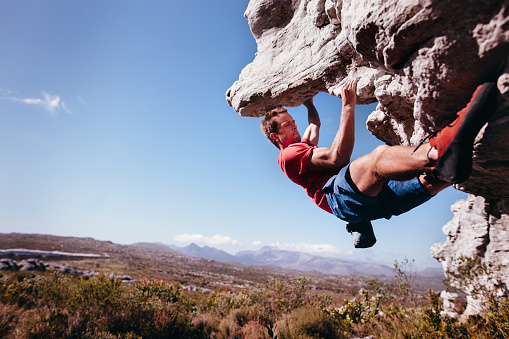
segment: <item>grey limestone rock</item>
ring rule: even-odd
[[[441,129],[469,100],[476,87],[486,81],[496,82],[502,95],[495,114],[478,135],[474,147],[474,166],[471,178],[457,188],[470,193],[468,200],[454,204],[455,218],[443,228],[448,238],[446,242],[434,246],[431,253],[443,263],[445,273],[453,279],[458,276],[457,258],[461,255],[477,256],[487,263],[491,261],[504,265],[509,262],[507,201],[509,196],[509,72],[509,0],[251,0],[244,14],[259,47],[254,60],[243,69],[238,80],[226,92],[226,101],[240,116],[260,117],[268,110],[280,105],[292,107],[300,105],[321,91],[339,96],[339,87],[349,78],[358,77],[358,104],[378,103],[375,111],[371,113],[366,122],[367,129],[375,136],[390,145],[416,145],[430,133]],[[486,284],[505,294],[505,284],[509,276],[507,269],[501,269],[494,277],[486,277]]]
[[[3,258],[1,259],[0,260],[0,271],[3,270],[16,270],[16,272],[19,268],[19,267],[15,261],[11,259]]]
[[[446,241],[432,246],[431,251],[432,256],[442,263],[446,277],[450,279],[452,286],[471,294],[467,299],[467,306],[462,315],[466,316],[477,313],[482,307],[483,298],[488,293],[500,296],[508,296],[509,276],[509,245],[508,241],[509,235],[509,201],[497,200],[489,200],[479,196],[469,195],[468,199],[456,202],[451,208],[454,214],[454,219],[442,228],[447,237]],[[475,265],[461,258],[477,259]],[[468,266],[474,269],[467,270],[469,274],[465,274],[465,270]]]
[[[505,69],[509,54],[509,0],[468,0],[407,0],[403,1],[371,0],[354,1],[350,0],[251,0],[245,14],[258,46],[254,60],[242,70],[238,80],[227,90],[226,100],[240,115],[257,117],[279,105],[298,106],[321,91],[339,95],[338,90],[347,78],[358,77],[358,104],[378,103],[376,110],[367,118],[366,125],[371,133],[388,144],[416,145],[431,132],[441,129],[469,100],[476,87],[486,81],[499,81],[499,88],[506,93],[506,100],[499,103],[496,114],[477,139],[473,178],[459,188],[473,194],[505,199],[509,199],[509,139],[504,136],[509,122],[509,68]]]
[[[19,265],[19,269],[22,270],[29,271],[33,271],[37,270],[40,271],[44,271],[46,270],[46,266],[41,260],[37,259],[25,259],[24,261],[23,259]]]

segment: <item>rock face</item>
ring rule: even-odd
[[[370,0],[355,1],[351,0],[251,0],[245,13],[258,46],[258,51],[253,62],[243,69],[239,78],[226,93],[227,102],[242,116],[262,116],[266,110],[280,105],[296,107],[319,92],[328,92],[335,95],[346,78],[360,77],[358,88],[359,104],[378,102],[376,110],[368,117],[367,126],[371,133],[388,144],[416,144],[431,132],[441,128],[460,109],[465,106],[478,84],[487,81],[497,81],[506,68],[509,48],[509,1],[495,0],[447,0],[408,0],[404,1]],[[491,198],[509,199],[509,138],[504,137],[509,123],[507,100],[498,105],[497,113],[478,140],[473,177],[461,187],[468,192]],[[509,74],[507,79],[500,78],[500,87],[509,93]]]
[[[508,240],[509,234],[509,205],[508,201],[495,200],[491,201],[484,198],[470,195],[468,199],[456,202],[451,208],[454,214],[454,219],[442,228],[447,236],[447,241],[432,246],[431,255],[442,263],[446,277],[451,278],[451,285],[461,289],[470,294],[467,307],[463,314],[465,316],[477,313],[482,307],[483,298],[488,292],[499,296],[508,295],[509,275],[509,244]],[[473,262],[466,258],[475,258],[478,262]],[[456,295],[450,295],[448,299],[454,299]]]
[[[462,216],[462,238],[467,237],[484,250],[473,254],[503,262],[509,260],[504,241],[496,240],[492,235],[505,232],[509,224],[505,202],[509,197],[509,139],[505,134],[509,127],[509,53],[509,0],[251,0],[245,14],[258,47],[255,59],[242,70],[239,78],[226,93],[227,102],[242,116],[261,117],[265,111],[279,105],[298,106],[319,92],[327,92],[338,96],[338,90],[347,78],[360,77],[357,91],[359,104],[378,102],[377,109],[367,118],[367,127],[373,135],[390,145],[415,145],[431,132],[441,129],[467,103],[476,87],[486,81],[497,82],[502,95],[495,114],[476,138],[473,173],[469,180],[457,188],[473,194],[465,204],[471,204],[478,199],[484,199],[482,204],[490,216],[499,215],[496,225],[485,222],[481,228],[474,218],[486,218],[485,214]],[[459,245],[465,240],[453,240],[452,231],[447,229],[449,239],[443,247]],[[433,253],[445,263],[451,262],[445,249]],[[446,266],[446,273],[454,275],[452,267]]]

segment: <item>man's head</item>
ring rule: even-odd
[[[285,148],[290,144],[301,141],[301,137],[298,131],[294,120],[284,107],[278,107],[266,113],[264,118],[261,123],[261,128],[266,137],[280,150]]]

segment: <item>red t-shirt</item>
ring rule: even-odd
[[[301,142],[292,144],[285,148],[280,154],[278,158],[278,163],[285,174],[295,183],[305,188],[308,195],[319,207],[332,214],[332,212],[325,196],[322,191],[323,187],[332,176],[337,174],[340,169],[334,169],[319,171],[309,171],[306,169],[306,165],[313,150],[316,146],[310,143],[308,139],[303,139]]]

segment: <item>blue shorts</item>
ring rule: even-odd
[[[384,218],[388,219],[395,215],[399,215],[408,211],[416,207],[429,200],[432,196],[425,191],[417,178],[407,181],[389,181],[378,195],[374,197],[369,197],[365,196],[360,192],[351,179],[348,168],[343,170],[337,175],[332,177],[322,189],[333,212],[339,218],[350,223],[356,223]]]

